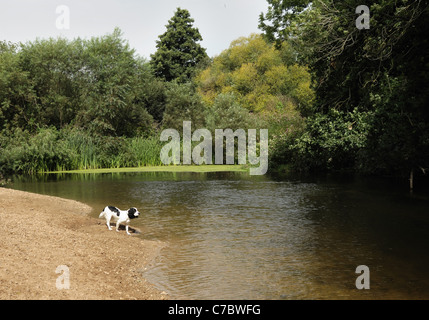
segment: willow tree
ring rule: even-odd
[[[207,104],[212,105],[219,94],[234,94],[241,105],[252,112],[263,112],[274,106],[282,108],[288,105],[294,105],[304,113],[308,113],[312,105],[313,93],[310,87],[310,75],[305,66],[296,65],[288,53],[289,47],[287,43],[283,43],[280,50],[276,50],[273,46],[266,42],[262,36],[257,34],[252,34],[248,37],[242,37],[232,42],[229,48],[213,59],[213,63],[207,68],[199,73],[196,77],[197,89]]]

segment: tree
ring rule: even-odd
[[[206,116],[206,128],[210,130],[214,135],[215,129],[224,128],[229,128],[235,131],[235,130],[245,128],[257,128],[259,127],[257,119],[238,103],[233,93],[229,93],[225,94],[219,94],[216,98],[212,107],[207,109]]]
[[[327,141],[339,146],[344,138],[342,134],[335,135],[330,129],[335,121],[337,128],[343,128],[340,122],[347,123],[352,112],[367,124],[359,127],[365,129],[366,143],[344,152],[352,152],[348,166],[355,165],[371,172],[388,173],[397,172],[402,173],[421,168],[423,173],[429,166],[429,112],[427,106],[429,99],[427,84],[429,80],[429,42],[426,35],[429,31],[429,0],[415,0],[392,1],[387,0],[367,2],[370,12],[370,29],[358,29],[355,22],[357,17],[355,9],[362,3],[356,0],[335,1],[331,0],[302,1],[286,0],[277,1],[268,0],[270,6],[267,15],[260,16],[260,26],[265,32],[267,38],[277,42],[287,39],[300,54],[299,61],[309,65],[316,93],[315,114],[309,124],[317,123],[321,130],[311,130],[312,146],[308,149],[310,153],[324,146],[323,132],[330,132],[330,137]],[[340,166],[344,166],[345,161],[339,161]],[[358,127],[352,125],[351,131]],[[340,140],[334,142],[336,136]]]
[[[183,121],[191,121],[194,128],[199,128],[204,127],[206,108],[199,95],[195,93],[191,83],[178,84],[177,82],[168,83],[166,95],[166,102],[162,125],[165,128],[169,128],[177,130],[181,132],[183,127]]]
[[[135,56],[134,52],[122,37],[118,28],[111,34],[86,40],[79,39],[69,40],[60,38],[56,39],[42,39],[17,45],[0,42],[0,131],[18,127],[33,133],[39,128],[52,127],[62,129],[73,126],[89,131],[91,134],[130,137],[148,133],[153,127],[153,116],[160,122],[164,110],[165,92],[164,84],[155,78],[147,62]]]
[[[174,15],[169,21],[166,27],[167,31],[160,36],[156,46],[158,50],[151,57],[150,63],[156,76],[168,81],[176,80],[183,83],[189,81],[193,76],[199,64],[207,61],[208,57],[205,50],[198,42],[203,39],[199,32],[198,28],[193,27],[194,19],[191,18],[188,10],[178,8]]]
[[[226,93],[234,93],[240,105],[253,112],[262,112],[271,104],[282,105],[283,97],[288,97],[289,101],[293,101],[296,107],[305,113],[312,107],[313,92],[310,88],[310,76],[306,67],[297,65],[291,56],[287,42],[278,50],[264,40],[262,36],[257,34],[253,34],[248,37],[242,37],[232,42],[229,48],[216,57],[208,68],[199,73],[196,78],[199,93],[203,96],[205,102],[212,105],[219,94]]]
[[[40,118],[40,107],[37,102],[37,98],[32,81],[28,73],[21,67],[17,51],[17,45],[0,41],[0,132],[5,129],[10,130],[16,127],[34,127]]]
[[[130,48],[127,42],[121,38],[121,32],[118,28],[113,33],[105,36],[91,39],[85,43],[84,57],[86,62],[84,76],[88,86],[80,91],[86,98],[86,108],[79,113],[75,123],[88,129],[93,133],[116,136],[133,136],[137,134],[139,126],[148,126],[149,116],[143,105],[136,104],[136,90],[141,80],[138,75],[143,69],[142,63],[134,58],[134,50]]]
[[[312,0],[267,0],[269,6],[266,14],[261,13],[259,19],[259,28],[264,31],[265,37],[271,42],[275,42],[279,45],[286,40],[290,40],[288,36],[288,28],[294,20],[294,18],[308,8]]]
[[[31,80],[36,96],[33,102],[34,106],[29,102],[26,107],[29,111],[35,106],[39,107],[36,119],[39,126],[53,126],[60,128],[70,123],[81,108],[82,97],[79,93],[82,84],[80,80],[79,71],[83,66],[82,51],[82,42],[78,41],[69,41],[65,39],[38,39],[33,42],[28,42],[21,45],[21,50],[16,54],[19,61],[19,67],[26,72]]]

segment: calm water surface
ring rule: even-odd
[[[406,188],[393,187],[392,181],[357,178],[337,179],[331,178],[298,180],[250,176],[246,173],[115,173],[111,174],[82,174],[46,175],[36,178],[14,177],[13,188],[79,200],[93,206],[96,218],[105,205],[114,205],[122,209],[134,206],[143,214],[131,223],[142,231],[141,238],[164,241],[165,245],[159,257],[143,276],[160,288],[168,292],[172,298],[187,299],[429,299],[429,190],[411,195]],[[370,290],[356,290],[355,283],[357,276],[355,270],[358,265],[367,265],[370,270]]]

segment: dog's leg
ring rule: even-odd
[[[129,227],[127,223],[126,226],[126,232],[128,235],[132,235],[129,233]]]
[[[116,223],[116,231],[119,232],[119,227],[120,223],[119,219]]]
[[[112,230],[110,225],[110,221],[111,217],[106,217],[106,223],[109,230]]]

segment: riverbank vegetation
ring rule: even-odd
[[[293,162],[311,170],[348,170],[370,174],[413,176],[413,172],[423,176],[429,167],[429,92],[427,84],[429,79],[429,43],[425,34],[429,31],[429,1],[373,1],[368,4],[370,15],[366,17],[370,29],[357,29],[356,19],[362,22],[362,12],[356,14],[356,8],[360,5],[359,1],[302,1],[290,0],[276,1],[268,0],[269,6],[268,13],[260,15],[260,27],[269,41],[280,47],[285,40],[296,51],[298,63],[307,65],[310,70],[315,97],[312,111],[306,115],[306,126],[301,136],[291,144],[284,139],[288,152],[292,152]]]
[[[76,170],[58,171],[54,171],[48,172],[52,174],[73,173],[88,174],[103,173],[125,173],[148,172],[169,172],[174,173],[178,172],[195,173],[222,172],[248,172],[248,166],[244,165],[168,165],[170,166],[162,165],[158,166],[151,166],[129,167],[107,168]]]
[[[17,44],[0,42],[0,171],[4,173],[30,173],[50,171],[152,166],[161,166],[159,133],[166,128],[181,130],[183,120],[192,121],[193,128],[207,128],[212,131],[217,128],[269,128],[269,170],[284,168],[296,171],[343,171],[406,176],[411,173],[423,175],[429,167],[429,111],[428,107],[429,47],[426,32],[429,27],[428,1],[379,2],[370,6],[370,29],[359,29],[355,26],[357,1],[267,1],[268,13],[261,14],[259,23],[262,34],[252,34],[237,39],[218,56],[210,58],[200,44],[202,37],[187,10],[178,9],[157,43],[157,52],[148,60],[139,57],[123,37],[119,28],[107,35],[86,40],[43,39]]]

